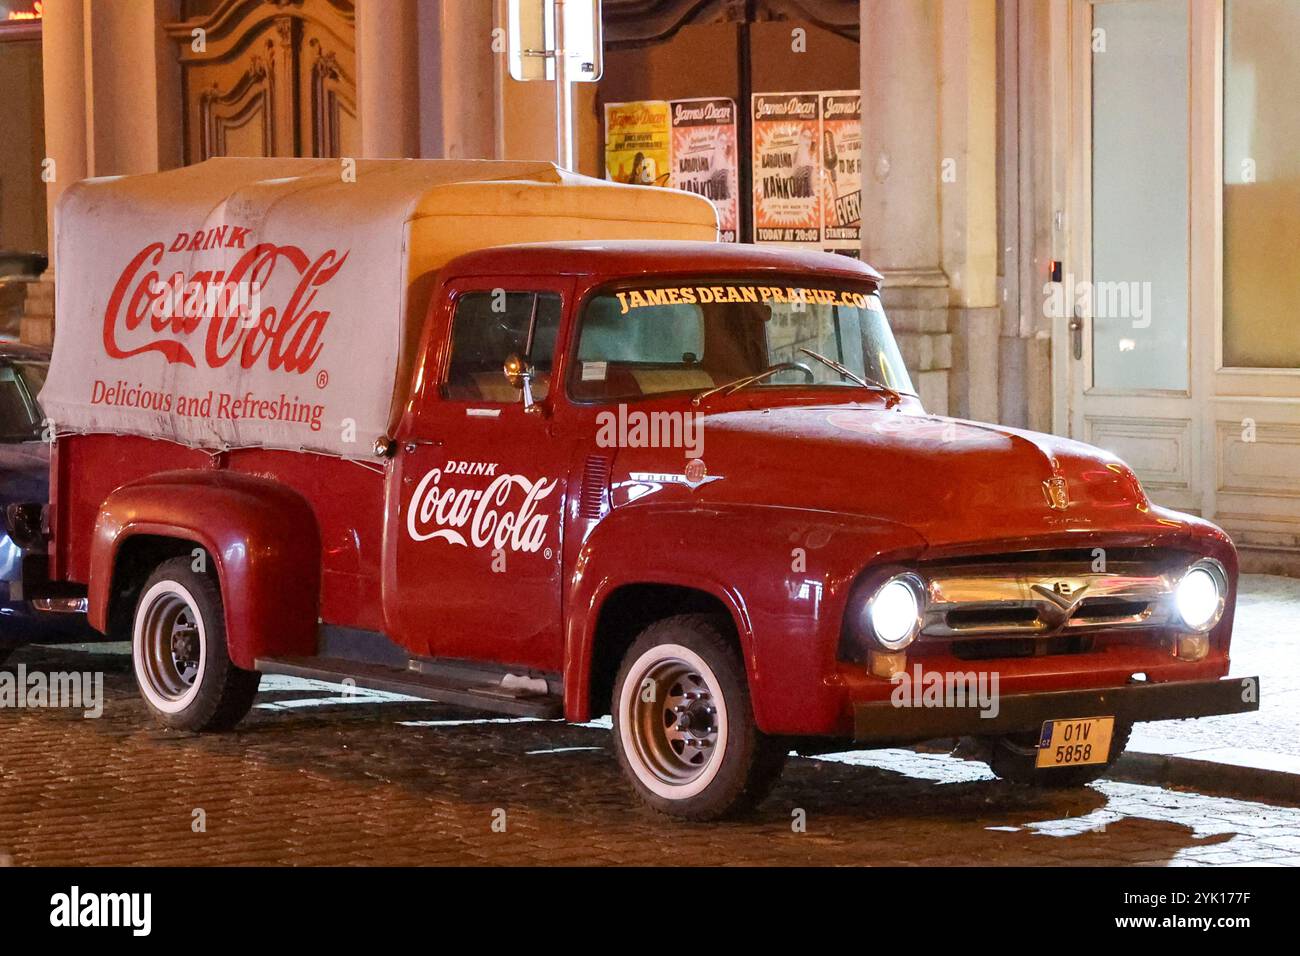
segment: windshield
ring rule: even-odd
[[[701,392],[757,374],[782,363],[798,364],[751,384],[750,388],[802,386],[860,388],[860,384],[802,350],[809,350],[837,363],[871,384],[880,384],[899,392],[915,394],[879,300],[871,291],[815,286],[768,286],[746,279],[716,283],[618,287],[594,296],[583,311],[576,362],[570,377],[570,393],[578,400],[621,400],[677,392]]]
[[[43,383],[48,366],[43,363],[27,362],[14,362],[10,364],[0,364],[0,442],[11,443],[35,440],[41,437],[41,415],[34,398]]]

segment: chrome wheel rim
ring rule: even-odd
[[[204,669],[206,654],[206,635],[202,620],[190,592],[175,581],[163,581],[154,586],[142,599],[136,618],[133,645],[136,672],[145,696],[156,706],[167,711],[176,711],[188,704],[196,694]]]
[[[678,788],[693,783],[708,771],[717,754],[722,720],[714,690],[709,681],[693,663],[676,657],[666,657],[651,663],[636,681],[629,719],[629,728],[639,761],[660,780]]]

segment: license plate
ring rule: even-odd
[[[1036,760],[1036,768],[1072,766],[1105,763],[1108,759],[1113,731],[1114,717],[1093,717],[1050,720],[1043,723]]]

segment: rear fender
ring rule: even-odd
[[[202,547],[214,565],[222,593],[230,658],[239,667],[252,670],[256,657],[274,655],[308,655],[316,653],[320,589],[321,546],[317,521],[307,501],[294,490],[269,479],[227,472],[194,470],[161,473],[121,486],[101,505],[92,540],[88,594],[90,623],[103,633],[108,631],[113,603],[130,583],[122,579],[121,557],[127,544],[142,535]]]

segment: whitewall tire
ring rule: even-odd
[[[161,563],[145,582],[136,604],[132,625],[132,653],[134,673],[144,702],[160,724],[193,732],[232,729],[251,708],[261,678],[258,673],[241,669],[229,660],[221,589],[212,575],[193,571],[189,557],[177,557]]]
[[[763,735],[754,721],[743,663],[724,621],[708,615],[692,614],[666,618],[646,628],[628,650],[616,679],[611,705],[616,753],[627,780],[644,803],[665,814],[691,820],[714,819],[751,809],[766,796],[779,777],[786,752],[780,741]]]

